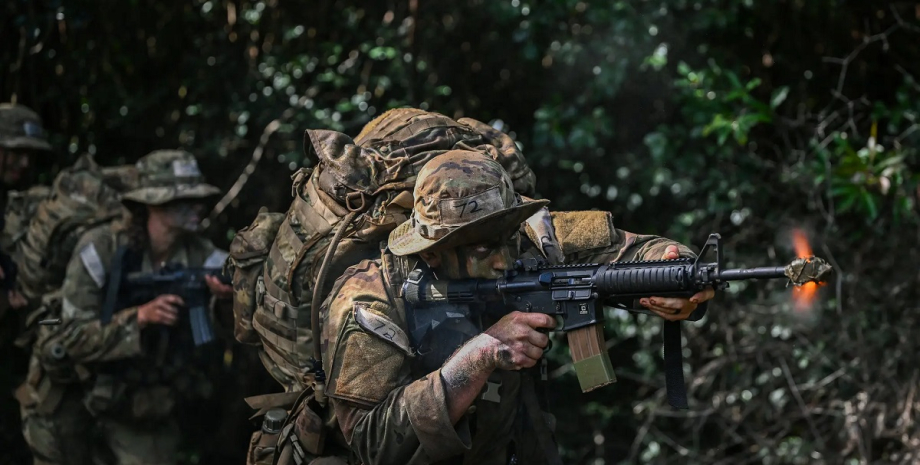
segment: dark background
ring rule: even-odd
[[[409,105],[490,122],[515,137],[537,174],[539,195],[552,199],[552,208],[612,210],[619,227],[700,245],[711,231],[723,234],[730,267],[782,264],[794,257],[789,231],[798,226],[808,234],[816,253],[832,261],[838,272],[811,309],[795,310],[782,283],[735,284],[714,303],[705,321],[687,326],[685,352],[692,409],[674,412],[665,402],[658,323],[643,316],[612,315],[606,327],[619,384],[581,396],[559,343],[553,355],[559,377],[552,397],[566,463],[911,463],[919,460],[918,354],[917,142],[920,137],[920,6],[915,2],[835,0],[483,1],[292,1],[8,0],[0,8],[0,99],[29,105],[42,114],[57,151],[37,169],[36,180],[45,182],[83,151],[105,164],[128,163],[155,149],[181,147],[196,153],[209,180],[226,190],[238,179],[266,133],[263,156],[232,204],[209,225],[208,233],[222,246],[264,206],[283,211],[290,201],[290,174],[304,163],[301,135],[306,128],[329,128],[356,135],[364,123],[391,107]],[[245,449],[246,412],[225,410],[222,449]],[[236,365],[239,391],[257,391],[271,385],[256,363]],[[2,413],[3,435],[15,443],[15,403]],[[207,460],[206,448],[192,448],[183,461]],[[3,449],[18,464],[19,444]],[[236,347],[238,364],[252,355]]]

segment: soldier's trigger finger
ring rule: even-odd
[[[159,311],[165,312],[174,315],[178,315],[179,307],[173,303],[161,300],[157,302],[156,308],[158,312]]]
[[[171,294],[167,294],[160,297],[163,299],[163,300],[173,305],[180,306],[184,305],[184,301],[180,296]]]
[[[157,317],[158,321],[164,324],[170,325],[175,323],[177,319],[175,313],[171,313],[163,310],[157,309]]]
[[[555,318],[549,315],[542,314],[538,313],[529,313],[525,316],[527,324],[534,328],[545,328],[552,329],[556,327],[556,322]]]

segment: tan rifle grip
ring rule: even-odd
[[[588,392],[597,388],[616,382],[616,378],[606,347],[602,324],[595,324],[567,332],[568,341],[574,367],[583,392]]]

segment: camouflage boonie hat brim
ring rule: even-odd
[[[160,205],[174,200],[187,199],[201,199],[211,197],[220,194],[220,189],[215,186],[204,184],[198,184],[196,185],[179,185],[172,187],[160,187],[142,188],[131,191],[122,196],[123,201],[131,201],[148,205]]]
[[[141,158],[136,164],[138,177],[137,188],[122,195],[122,202],[133,202],[149,205],[161,205],[171,201],[185,199],[202,199],[220,194],[220,189],[215,186],[205,183],[194,156],[187,152],[179,150],[162,150],[153,152]]]
[[[52,151],[52,146],[48,143],[41,119],[34,111],[24,106],[4,103],[0,105],[0,147],[11,149],[24,149],[40,151]]]
[[[549,200],[534,200],[511,208],[507,210],[503,210],[481,218],[448,233],[439,239],[434,240],[426,238],[413,227],[411,219],[401,224],[390,234],[388,245],[391,251],[396,255],[401,256],[414,254],[435,248],[449,248],[467,244],[473,244],[497,240],[501,234],[517,230],[521,223],[548,204]]]
[[[414,254],[435,248],[448,248],[466,244],[472,244],[498,241],[502,236],[517,230],[522,222],[548,204],[548,200],[530,200],[515,194],[511,178],[498,162],[479,152],[459,150],[453,150],[433,158],[419,172],[414,192],[414,205],[412,217],[392,231],[389,236],[388,247],[395,254],[400,256]]]

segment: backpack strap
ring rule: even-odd
[[[120,245],[116,250],[112,266],[111,274],[107,284],[105,300],[103,304],[101,317],[100,319],[103,326],[107,325],[111,320],[114,314],[118,299],[119,291],[122,282],[122,278],[124,271],[125,259],[128,249],[127,245]]]

